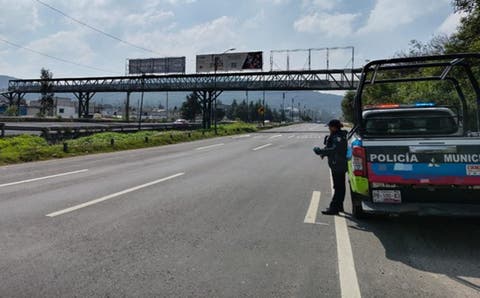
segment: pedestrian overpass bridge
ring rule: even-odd
[[[1,93],[8,101],[10,105],[19,105],[25,94],[30,93],[41,93],[47,84],[50,93],[73,93],[79,101],[79,117],[88,117],[89,104],[95,94],[105,92],[127,93],[126,111],[128,111],[130,94],[134,92],[196,92],[201,102],[205,105],[210,104],[224,91],[287,91],[310,90],[328,91],[337,90],[353,90],[357,87],[361,68],[349,69],[304,70],[290,71],[234,72],[181,74],[99,77],[61,78],[55,78],[48,80],[36,79],[14,80],[9,81],[8,89]]]

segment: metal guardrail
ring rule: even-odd
[[[6,130],[14,131],[33,132],[40,132],[42,136],[49,140],[57,139],[63,137],[73,137],[85,135],[102,132],[135,132],[141,130],[157,130],[161,131],[176,130],[192,130],[201,128],[201,124],[176,124],[172,123],[162,124],[154,124],[146,123],[141,125],[141,129],[140,130],[138,124],[122,124],[100,125],[82,125],[70,126],[54,125],[46,127],[45,126],[25,125],[17,126],[19,125],[8,125],[8,123],[0,123],[1,136],[4,137]]]

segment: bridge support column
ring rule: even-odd
[[[201,91],[197,91],[195,92],[196,94],[202,109],[202,128],[205,129],[209,128],[209,123],[208,119],[210,118],[210,112],[208,104],[209,100],[208,96],[208,92],[203,90]]]
[[[79,93],[74,93],[75,96],[78,100],[78,117],[81,118],[88,118],[89,114],[89,104],[95,93],[91,92],[77,92]]]
[[[125,104],[125,108],[124,117],[125,121],[129,122],[130,120],[130,98],[131,92],[127,92],[127,95]]]
[[[201,91],[197,91],[195,92],[200,103],[202,108],[202,127],[205,129],[210,129],[213,121],[216,125],[216,110],[217,104],[216,102],[218,97],[223,91],[203,90]]]
[[[15,93],[11,92],[7,93],[2,94],[3,97],[7,99],[8,103],[9,108],[10,107],[14,105],[15,97]]]

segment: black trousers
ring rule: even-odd
[[[334,194],[332,200],[329,207],[337,209],[343,207],[343,203],[345,198],[346,190],[345,176],[345,172],[331,171],[332,179],[333,180]]]

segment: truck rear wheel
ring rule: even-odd
[[[364,219],[368,217],[368,214],[364,212],[361,201],[360,196],[355,193],[351,190],[350,189],[352,204],[352,216],[358,219]]]

